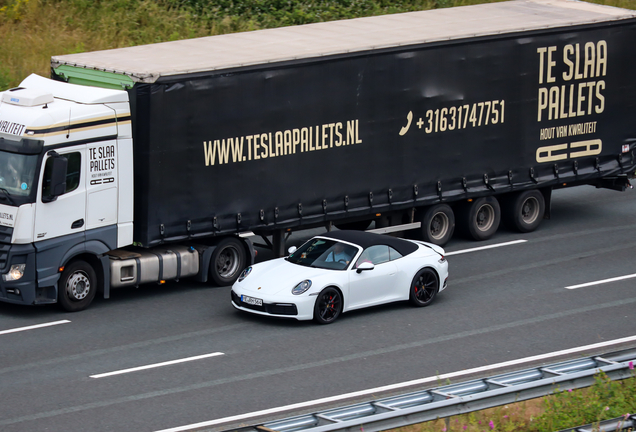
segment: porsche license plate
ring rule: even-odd
[[[255,298],[243,295],[241,297],[241,301],[247,304],[258,306],[262,306],[263,302],[262,299]]]

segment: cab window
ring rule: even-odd
[[[77,152],[64,154],[60,155],[68,160],[66,180],[66,188],[64,193],[68,193],[78,188],[80,180],[81,168],[81,153]],[[49,157],[46,162],[44,171],[43,180],[42,196],[45,197],[50,196],[50,188],[52,165],[53,158]]]

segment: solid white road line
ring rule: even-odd
[[[319,399],[248,413],[203,422],[166,429],[155,432],[179,432],[204,427],[266,415],[307,407],[380,392],[398,389],[415,385],[425,384],[431,382],[440,382],[448,379],[501,368],[550,358],[564,355],[616,345],[627,342],[636,341],[636,336],[623,338],[544,354],[475,368],[400,383]]]
[[[88,376],[91,378],[101,378],[116,375],[139,371],[142,370],[160,367],[182,363],[212,357],[224,355],[224,353],[218,352],[180,359],[159,363],[127,369],[105,373]]]
[[[29,326],[0,331],[0,335],[18,332],[30,330],[40,328],[58,325],[61,324],[69,323],[72,321],[66,320],[61,320],[59,321],[58,321],[47,323],[40,324]]]
[[[585,287],[613,282],[632,278],[636,278],[636,274],[630,274],[632,275],[627,275],[603,280],[586,283],[565,287],[565,289],[571,289],[569,290]]]
[[[506,246],[527,242],[527,240],[518,240],[514,241],[485,246],[468,249],[450,252],[445,252],[445,256],[457,255],[467,253],[478,251],[495,248]]]

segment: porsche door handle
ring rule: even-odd
[[[84,219],[81,219],[74,221],[71,226],[71,229],[75,229],[80,228],[84,225]]]

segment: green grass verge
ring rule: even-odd
[[[596,424],[601,421],[620,417],[636,412],[636,376],[618,381],[612,381],[602,373],[596,376],[595,384],[589,388],[576,390],[566,389],[558,389],[551,395],[541,398],[451,417],[392,430],[396,432],[513,432],[519,431],[532,432],[552,432],[588,424]]]

